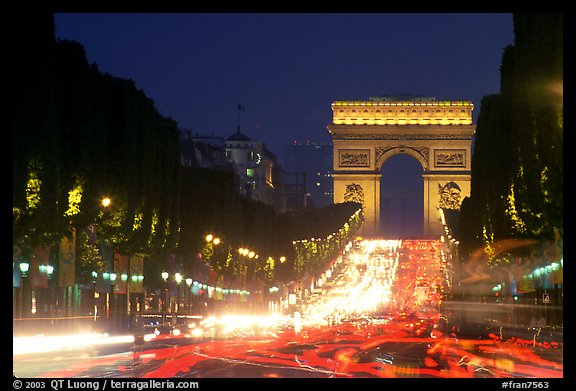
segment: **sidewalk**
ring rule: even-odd
[[[515,307],[508,305],[500,305],[492,303],[457,301],[445,301],[440,311],[443,321],[441,325],[443,331],[453,332],[460,338],[472,339],[479,338],[488,338],[491,334],[497,336],[503,340],[517,339],[530,340],[541,343],[548,342],[563,343],[563,325],[547,325],[535,320],[539,312],[535,308],[533,321],[527,324],[516,321],[514,315]]]

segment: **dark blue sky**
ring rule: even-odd
[[[240,116],[241,131],[255,140],[262,140],[283,164],[283,147],[297,141],[327,142],[331,140],[326,127],[332,120],[331,103],[335,100],[361,100],[376,96],[405,93],[429,96],[439,99],[470,100],[476,105],[473,114],[476,123],[482,96],[499,92],[501,60],[504,48],[514,41],[512,14],[401,13],[257,13],[167,14],[151,13],[121,14],[55,14],[56,38],[76,40],[84,45],[89,62],[96,62],[101,70],[115,76],[131,79],[154,101],[160,113],[173,118],[181,128],[204,134],[212,134],[226,137],[236,131],[239,103],[246,107]],[[398,155],[387,161],[382,170],[382,211],[386,235],[422,235],[423,207],[422,166],[409,155]]]
[[[240,116],[241,130],[253,139],[263,141],[282,160],[282,147],[295,141],[331,141],[326,127],[331,121],[330,103],[335,100],[358,100],[396,93],[410,93],[448,99],[469,100],[475,102],[474,119],[479,114],[481,97],[499,91],[501,59],[504,47],[514,42],[512,15],[500,13],[439,14],[433,13],[368,13],[271,13],[160,14],[156,13],[126,14],[67,13],[55,15],[56,38],[76,40],[84,45],[89,62],[96,62],[102,71],[120,77],[131,79],[154,101],[160,113],[173,118],[180,127],[204,134],[229,135],[236,130],[238,103],[247,108]]]

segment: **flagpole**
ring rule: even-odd
[[[240,134],[240,112],[245,110],[245,108],[240,104],[238,104],[237,119],[237,133]]]

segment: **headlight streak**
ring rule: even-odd
[[[111,336],[107,334],[99,334],[94,333],[90,334],[78,334],[58,336],[48,336],[40,335],[29,337],[13,337],[13,355],[54,352],[76,349],[92,347],[100,345],[104,345],[124,343],[133,343],[135,338],[131,335]]]
[[[329,324],[331,319],[341,320],[345,318],[385,312],[387,306],[391,299],[391,288],[395,278],[398,261],[395,251],[400,242],[395,240],[383,241],[365,241],[361,242],[361,252],[350,254],[350,264],[344,269],[345,289],[336,289],[324,296],[318,301],[307,306],[303,314],[303,325],[310,327]]]

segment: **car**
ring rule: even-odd
[[[145,340],[150,340],[159,337],[175,337],[200,338],[204,336],[204,329],[201,324],[202,316],[172,316],[172,315],[148,313],[140,316],[140,323]]]

